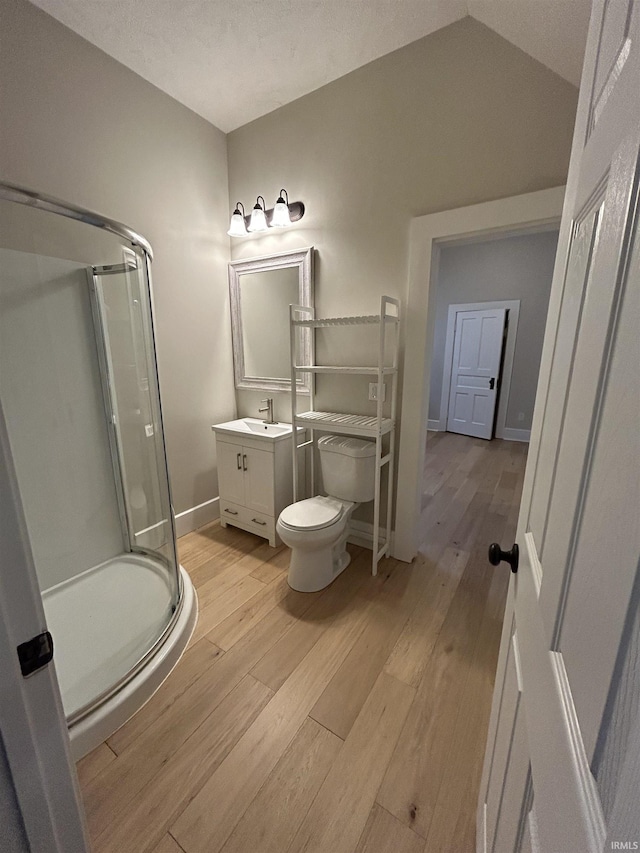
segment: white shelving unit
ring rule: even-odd
[[[400,305],[398,300],[382,295],[379,315],[326,318],[316,318],[314,308],[294,305],[290,306],[291,388],[295,388],[299,373],[311,374],[309,411],[297,412],[297,395],[292,392],[292,425],[303,428],[312,436],[301,443],[293,442],[293,463],[294,501],[298,500],[298,451],[306,447],[316,447],[316,432],[339,434],[374,439],[376,444],[376,458],[372,562],[372,574],[376,576],[378,562],[384,555],[389,556],[391,527],[393,484],[395,457],[395,430],[397,398],[398,352]],[[391,378],[391,391],[387,401],[383,401],[379,392],[375,416],[319,411],[315,407],[315,382],[313,377],[318,374],[335,375],[358,375],[377,379],[378,389],[382,388],[385,378]],[[347,333],[357,334],[358,327],[376,325],[379,327],[377,364],[369,366],[341,366],[321,365],[315,364],[315,329],[344,326]],[[388,469],[386,505],[386,527],[384,541],[380,542],[381,479],[382,468],[386,465]],[[300,344],[299,329],[311,329],[311,364],[302,364],[299,358]],[[311,489],[315,495],[315,477],[314,454],[311,455]],[[386,453],[383,447],[385,436],[389,437]],[[387,343],[387,333],[391,330],[392,343]]]

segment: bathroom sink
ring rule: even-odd
[[[277,441],[286,438],[292,434],[292,424],[284,423],[266,424],[263,420],[247,417],[224,423],[218,424],[212,426],[212,431],[228,434],[249,436],[270,441]]]

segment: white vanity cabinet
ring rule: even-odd
[[[215,426],[220,502],[220,521],[223,528],[230,524],[252,532],[269,540],[269,544],[274,547],[281,542],[274,527],[281,510],[293,502],[292,487],[292,454],[290,433],[275,440],[243,434],[234,435],[230,432],[219,432]]]

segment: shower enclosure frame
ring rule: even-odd
[[[150,245],[144,240],[143,252],[151,318],[150,330],[151,344],[147,353],[152,360],[152,372],[162,436],[162,463],[166,476],[170,510],[168,519],[171,533],[171,552],[174,560],[173,565],[163,554],[136,544],[127,513],[123,469],[123,454],[116,424],[116,409],[112,398],[106,326],[97,286],[97,276],[127,272],[125,265],[92,266],[87,273],[103,400],[106,416],[110,451],[120,520],[126,552],[148,556],[163,563],[172,574],[175,570],[177,589],[177,599],[171,617],[157,640],[124,675],[86,705],[67,718],[67,723],[70,728],[84,719],[118,692],[140,672],[163,644],[172,631],[181,614],[184,603],[184,586],[176,546],[176,530],[164,432],[164,424],[157,369],[153,295],[150,285],[151,279],[150,261],[152,257]]]
[[[157,469],[166,482],[169,510],[168,514],[170,557],[135,543],[127,512],[120,440],[115,423],[105,322],[98,292],[98,276],[129,271],[126,264],[87,268],[88,284],[112,466],[125,552],[151,557],[166,567],[175,585],[172,612],[160,635],[127,672],[108,688],[67,718],[63,718],[70,735],[74,726],[83,723],[95,711],[107,713],[109,700],[122,691],[124,708],[131,709],[136,687],[128,686],[153,658],[159,661],[149,677],[153,693],[168,673],[163,671],[169,661],[169,672],[177,660],[174,648],[162,649],[181,617],[194,621],[197,607],[190,599],[187,617],[182,613],[186,597],[193,598],[192,592],[187,596],[176,549],[176,530],[168,468],[163,416],[158,377],[154,320],[155,313],[150,268],[153,252],[150,244],[144,237],[124,224],[101,216],[79,206],[5,182],[0,182],[0,199],[13,202],[50,213],[54,213],[103,230],[122,238],[135,249],[136,262],[144,264],[144,291],[150,318],[144,330],[147,356],[150,369],[148,378],[152,389],[154,412],[161,434],[161,441],[156,446]],[[18,529],[24,544],[30,587],[33,592],[35,571],[20,498],[16,489],[8,488],[13,495],[18,515],[23,520]],[[36,603],[40,626],[46,624],[41,600]],[[81,725],[77,730],[83,743],[92,741]],[[4,451],[10,455],[7,463],[13,471],[9,445],[5,444]],[[0,429],[0,439],[8,441],[8,437]],[[48,666],[35,674],[41,676],[44,669],[52,672]],[[103,718],[97,728],[107,725]],[[191,623],[188,633],[194,630]]]

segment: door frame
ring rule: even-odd
[[[393,557],[410,563],[418,550],[421,492],[428,419],[429,385],[435,316],[434,292],[438,274],[440,245],[475,237],[509,233],[521,229],[531,231],[537,228],[541,230],[560,224],[565,191],[564,185],[553,188],[413,218],[410,223],[408,273],[404,333],[404,354],[411,353],[411,358],[404,358],[402,392],[402,409],[399,436],[398,463],[398,482],[404,486],[397,490]]]
[[[504,308],[507,312],[507,338],[505,344],[501,371],[498,376],[499,392],[494,437],[509,440],[528,441],[530,431],[506,428],[506,417],[512,374],[520,307],[520,300],[502,300],[471,303],[452,304],[448,306],[448,314],[443,366],[443,375],[439,419],[428,419],[428,430],[446,431],[447,426],[455,333],[456,314],[465,311],[478,311]]]

